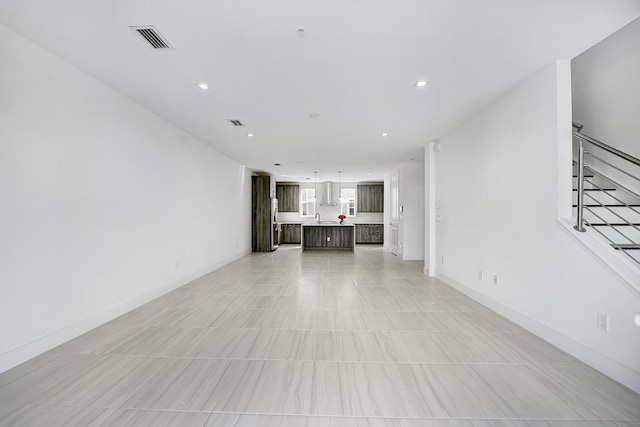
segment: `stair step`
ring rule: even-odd
[[[617,250],[640,250],[640,244],[611,244],[612,247]]]
[[[640,204],[630,204],[626,205],[616,204],[601,204],[603,205],[597,204],[585,204],[582,206],[587,207],[596,207],[609,208],[614,207],[612,208],[621,207],[623,208],[628,207],[632,207],[636,208],[640,207]],[[572,207],[577,207],[577,204],[573,204]]]
[[[640,227],[640,223],[592,223],[587,223],[584,225],[589,226],[631,226]]]
[[[614,188],[601,189],[599,188],[585,188],[584,191],[616,191],[616,189]],[[573,191],[577,191],[578,190],[574,188]]]
[[[594,178],[594,175],[584,175],[584,178]],[[573,175],[573,178],[578,178],[578,176],[577,175]]]

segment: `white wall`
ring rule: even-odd
[[[640,50],[637,45],[640,38],[640,19],[637,19],[620,30],[575,58],[572,62],[573,114],[574,120],[584,125],[583,132],[636,157],[640,158],[640,122],[638,115],[640,108],[640,93],[638,79],[640,72]]]
[[[425,170],[423,162],[414,161],[416,162],[405,162],[400,164],[398,169],[399,175],[399,204],[401,208],[399,215],[399,254],[403,260],[424,260],[425,224],[425,181],[424,176]]]
[[[566,103],[558,102],[564,95],[558,92],[569,75],[568,67],[553,64],[540,71],[458,128],[441,138],[441,151],[436,152],[436,196],[442,217],[436,228],[437,276],[637,391],[640,391],[640,329],[633,324],[634,315],[640,311],[640,300],[612,274],[600,264],[560,226],[557,220],[557,191],[565,176],[570,180],[570,168],[568,160],[558,167],[558,158],[566,155],[564,147],[558,148],[559,137],[570,124],[558,121],[558,117],[568,117]],[[610,316],[610,330],[607,334],[596,328],[596,316],[599,311]],[[498,286],[492,284],[492,275],[498,275]],[[483,279],[479,280],[479,271],[483,271]]]
[[[249,171],[123,96],[0,25],[0,179],[0,285],[0,372],[9,368],[247,252],[251,246],[251,183]]]

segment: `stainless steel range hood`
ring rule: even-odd
[[[319,205],[322,206],[337,206],[337,203],[334,197],[333,192],[333,182],[329,181],[324,181],[322,188],[323,192],[321,201]]]

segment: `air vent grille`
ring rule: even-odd
[[[130,28],[134,31],[148,43],[153,49],[172,50],[173,48],[168,42],[164,36],[153,26],[134,26]]]
[[[234,126],[243,126],[243,124],[240,120],[232,119],[227,120]]]

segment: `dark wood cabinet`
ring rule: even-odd
[[[316,250],[348,250],[352,251],[354,248],[354,233],[355,231],[353,226],[306,226],[302,228],[304,234],[303,238],[304,240],[303,249]]]
[[[277,249],[277,227],[274,216],[274,206],[271,198],[275,196],[275,182],[271,176],[252,176],[252,252],[268,252]]]
[[[384,231],[384,226],[381,224],[356,224],[356,243],[361,244],[371,243],[374,244],[382,244],[384,239],[383,237]]]
[[[357,187],[357,212],[383,212],[384,208],[384,185],[381,183],[379,184],[359,184]]]
[[[356,243],[358,244],[369,243],[368,225],[366,224],[356,224]]]
[[[370,233],[371,243],[380,244],[382,244],[384,240],[384,226],[381,224],[374,224],[376,225],[371,225]]]
[[[326,236],[327,237],[326,246],[327,248],[338,249],[353,249],[353,237],[354,227],[327,227]]]
[[[292,184],[276,184],[276,196],[278,200],[278,206],[279,212],[299,212],[299,190],[300,186]]]
[[[304,235],[304,245],[305,249],[310,248],[322,248],[326,246],[326,231],[325,227],[307,227],[302,228]]]
[[[281,230],[280,235],[280,244],[301,244],[301,224],[281,224],[280,226]]]

